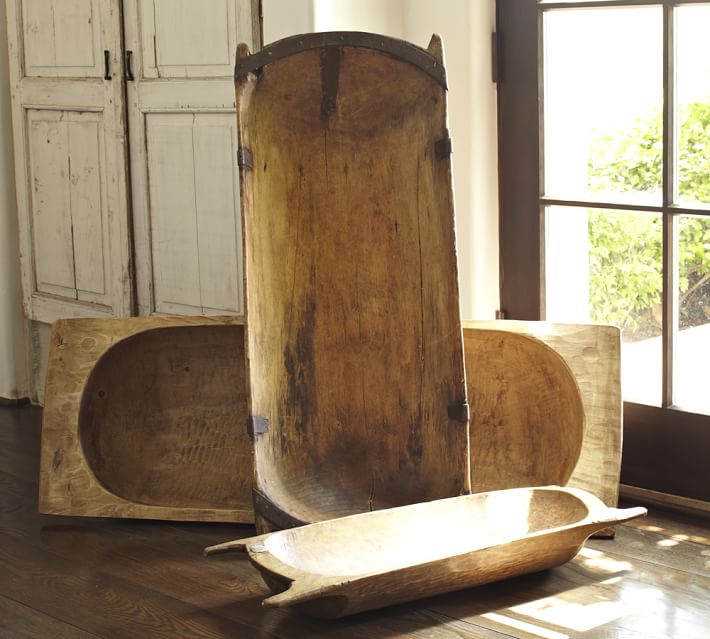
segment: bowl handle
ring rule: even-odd
[[[248,547],[260,542],[261,542],[272,533],[267,533],[267,534],[235,540],[207,547],[203,550],[203,554],[205,557],[217,554],[229,552],[247,552]]]
[[[597,513],[592,514],[589,526],[596,528],[603,528],[612,525],[617,525],[636,518],[644,516],[648,513],[646,507],[633,507],[631,508],[607,508]]]

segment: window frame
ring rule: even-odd
[[[496,0],[497,35],[499,167],[501,307],[507,319],[544,320],[545,208],[551,205],[658,212],[663,217],[663,386],[661,407],[624,402],[624,444],[621,478],[622,484],[702,501],[710,501],[710,417],[682,410],[673,405],[674,387],[674,344],[678,323],[677,266],[678,216],[686,214],[710,216],[710,208],[682,206],[675,203],[677,173],[675,159],[674,8],[680,5],[709,4],[708,0],[603,0],[540,3],[536,0]],[[663,7],[663,85],[664,93],[663,200],[661,206],[642,206],[619,202],[580,201],[556,198],[545,194],[542,157],[544,134],[543,38],[542,17],[545,11],[597,7],[642,6]]]

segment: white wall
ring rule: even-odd
[[[0,0],[0,397],[11,399],[26,397],[28,393],[25,336],[25,322],[22,311],[18,245],[18,239],[13,160],[11,110],[10,105],[5,7],[5,0]]]
[[[380,33],[397,37],[403,37],[404,18],[401,0],[313,0],[314,12],[314,31],[360,31]]]
[[[369,31],[401,38],[426,47],[433,32],[443,37],[449,85],[449,119],[454,151],[453,160],[461,307],[463,318],[492,319],[499,305],[497,138],[496,88],[491,79],[491,35],[495,27],[495,0],[448,0],[441,2],[428,0],[263,0],[265,43],[293,34],[314,31],[343,30]]]
[[[313,0],[262,0],[263,28],[264,45],[291,35],[312,32],[314,28],[314,9]]]
[[[462,317],[468,319],[493,319],[499,306],[498,199],[497,156],[497,96],[491,69],[491,35],[495,28],[495,0],[447,0],[443,2],[428,0],[401,0],[403,9],[403,38],[421,46],[426,46],[433,32],[442,35],[449,88],[449,112],[450,130],[453,141],[453,157],[457,243]]]

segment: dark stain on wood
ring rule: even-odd
[[[321,52],[321,82],[322,88],[321,113],[322,117],[327,117],[336,112],[340,70],[340,64],[343,51],[342,47],[324,47]]]
[[[315,320],[316,304],[313,296],[309,296],[305,299],[301,315],[303,322],[298,328],[294,348],[287,346],[284,352],[284,366],[286,373],[287,392],[284,399],[284,412],[288,415],[293,415],[296,419],[295,423],[298,430],[302,432],[307,429],[311,420],[311,416],[317,414],[318,397],[315,391],[317,383],[315,365],[314,341],[313,336]]]

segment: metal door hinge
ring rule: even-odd
[[[255,513],[261,516],[276,527],[276,529],[288,529],[302,526],[307,523],[291,515],[277,505],[268,497],[262,492],[256,488],[252,488],[252,494]]]
[[[249,435],[253,438],[265,433],[268,431],[269,423],[269,419],[259,416],[249,416],[247,419],[247,431]]]
[[[253,168],[253,159],[252,154],[249,148],[240,146],[237,151],[237,163],[239,168],[250,170]]]

